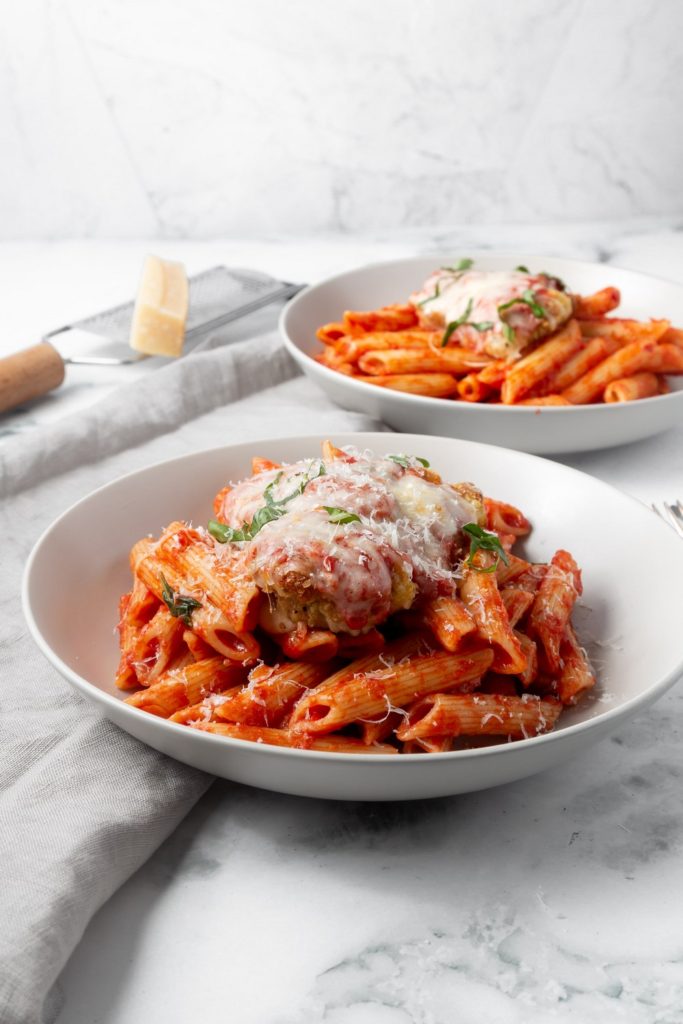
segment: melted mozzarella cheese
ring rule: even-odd
[[[467,317],[467,321],[500,323],[498,307],[514,298],[520,297],[525,290],[539,285],[539,280],[532,275],[518,271],[503,272],[470,270],[457,273],[439,270],[429,277],[420,291],[411,296],[411,301],[426,313],[441,315],[445,324],[464,316],[471,300],[472,305]]]
[[[455,272],[440,269],[430,276],[419,291],[410,296],[410,301],[419,308],[421,318],[426,324],[441,327],[462,319],[468,324],[492,325],[483,329],[463,326],[460,340],[467,347],[487,352],[497,357],[509,356],[516,346],[509,333],[506,333],[498,310],[500,306],[522,296],[527,289],[535,290],[545,286],[545,282],[537,276],[519,271],[483,271],[471,270]]]
[[[410,607],[416,598],[454,589],[454,554],[458,546],[463,525],[478,518],[476,508],[448,485],[433,483],[420,477],[421,465],[413,459],[409,469],[367,453],[349,450],[347,457],[325,462],[323,474],[319,474],[321,460],[297,463],[276,471],[267,471],[238,484],[226,495],[223,516],[233,528],[242,528],[269,499],[285,513],[264,525],[244,546],[246,564],[260,589],[292,600],[305,609],[315,602],[324,606],[328,625],[336,629],[361,630],[385,620],[395,609]],[[326,508],[342,510],[352,518],[350,522],[335,523]]]

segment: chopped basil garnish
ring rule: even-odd
[[[490,330],[494,327],[494,323],[490,321],[475,322],[469,320],[473,305],[473,300],[471,297],[468,302],[464,313],[455,320],[448,323],[441,342],[441,347],[445,347],[453,333],[461,326],[469,326],[480,332]]]
[[[281,470],[272,481],[267,486],[264,491],[264,495],[263,496],[267,505],[275,504],[275,500],[273,497],[273,489],[276,487],[283,475]]]
[[[529,269],[526,266],[522,265],[518,265],[515,269],[516,271],[528,274],[530,273]]]
[[[221,543],[234,542],[241,542],[251,539],[250,526],[246,524],[242,529],[236,529],[212,519],[208,524],[208,531],[215,539]]]
[[[547,314],[543,306],[540,304],[536,295],[531,289],[527,289],[523,294],[524,301],[528,304],[535,316],[541,319],[547,319]]]
[[[392,454],[387,456],[387,458],[405,469],[410,468],[410,464],[409,457],[405,455],[396,455]],[[421,457],[413,456],[414,459],[426,468],[430,467],[429,461]]]
[[[473,266],[474,262],[471,258],[463,258],[455,265],[451,267],[447,266],[441,267],[442,270],[452,273],[460,273],[469,269]]]
[[[455,320],[448,323],[442,339],[441,347],[445,347],[453,333],[461,326],[467,323],[473,304],[471,297],[468,301],[465,311],[462,315]]]
[[[502,321],[502,327],[503,333],[508,343],[514,343],[515,339],[515,335],[514,331],[508,323]]]
[[[473,266],[473,260],[469,258],[463,258],[458,263],[453,266],[443,266],[439,269],[443,271],[456,276],[461,274]],[[439,297],[441,292],[441,281],[437,281],[435,287],[434,293],[416,304],[421,307]]]
[[[162,586],[162,599],[167,606],[171,615],[182,620],[186,626],[191,627],[192,623],[191,615],[194,609],[201,607],[201,603],[192,597],[176,594],[169,585],[164,576],[160,574]]]
[[[557,276],[546,272],[541,272],[540,276],[546,278],[549,287],[563,292],[567,291],[565,282]]]
[[[504,311],[513,306],[520,303],[527,305],[532,311],[536,317],[543,320],[547,320],[547,315],[545,310],[540,304],[536,295],[531,289],[526,289],[521,296],[512,299],[498,306],[498,311],[499,315]]]
[[[437,281],[434,293],[416,304],[421,307],[427,303],[432,301],[439,297],[440,293],[440,281]]]
[[[286,514],[287,510],[284,506],[303,493],[306,487],[310,482],[326,473],[324,464],[321,460],[317,466],[317,471],[313,473],[313,463],[298,485],[292,492],[280,499],[274,499],[273,492],[284,473],[279,472],[264,491],[265,506],[258,509],[250,524],[244,523],[241,528],[236,529],[221,523],[215,520],[211,520],[208,525],[208,531],[214,538],[221,543],[250,541],[267,523],[277,520]]]
[[[470,537],[470,553],[466,563],[477,571],[482,572],[494,572],[501,558],[505,565],[509,565],[509,560],[501,544],[499,537],[494,533],[485,530],[476,523],[468,523],[461,529]],[[493,552],[496,556],[496,562],[490,568],[481,568],[475,565],[473,561],[475,555],[479,550]]]
[[[323,506],[324,510],[329,514],[329,523],[337,525],[343,525],[354,522],[360,522],[360,517],[357,515],[341,508],[329,506]]]

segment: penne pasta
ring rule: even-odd
[[[135,574],[149,589],[159,601],[163,601],[164,589],[164,579],[175,595],[181,594],[197,601],[199,606],[188,612],[192,630],[215,651],[234,660],[243,661],[258,657],[261,649],[252,633],[239,633],[231,628],[231,623],[217,606],[212,604],[198,587],[181,574],[173,562],[161,562],[154,553],[147,553],[150,547],[146,544],[141,549],[136,545]]]
[[[460,648],[466,638],[476,632],[477,627],[473,617],[459,598],[447,597],[434,598],[426,605],[423,615],[425,625],[429,628],[442,647],[449,652],[455,652]]]
[[[605,315],[618,307],[620,300],[620,291],[614,287],[607,287],[591,295],[585,296],[575,296],[574,303],[574,315],[578,318],[591,318]]]
[[[512,404],[524,398],[540,383],[552,373],[556,371],[582,347],[582,337],[577,320],[571,320],[553,338],[542,343],[529,354],[521,359],[510,368],[505,377],[501,390],[501,397],[504,404]]]
[[[233,632],[240,634],[248,631],[256,625],[261,595],[253,581],[245,570],[240,553],[222,552],[218,555],[211,537],[181,523],[173,523],[163,534],[155,550],[155,556],[162,569],[171,568],[176,576],[185,579],[188,592],[193,589],[207,598],[213,606],[219,609]]]
[[[327,674],[327,668],[321,665],[284,663],[273,666],[259,665],[250,672],[248,681],[244,688],[232,694],[215,709],[215,718],[234,723],[274,727],[281,726],[295,704],[310,689],[320,684]]]
[[[140,580],[135,578],[132,591],[122,596],[119,603],[119,622],[117,626],[121,655],[115,678],[115,684],[120,689],[133,689],[139,685],[137,674],[134,665],[133,649],[139,632],[147,625],[159,607],[159,602]]]
[[[430,696],[419,702],[411,709],[408,719],[397,731],[397,737],[404,741],[416,740],[433,736],[503,736],[515,739],[532,736],[548,731],[553,727],[562,707],[559,701],[526,695],[521,697],[481,694],[460,695],[439,693]]]
[[[448,398],[457,393],[457,381],[455,377],[447,373],[435,373],[391,374],[360,376],[358,379],[370,384],[395,390],[436,398]]]
[[[345,324],[340,322],[333,322],[321,326],[316,332],[316,336],[320,342],[326,345],[331,344],[346,336],[347,332],[347,328]]]
[[[386,647],[386,638],[374,627],[365,633],[357,635],[338,635],[338,652],[340,656],[354,659],[369,655],[376,655]]]
[[[559,549],[548,564],[531,562],[513,553],[516,542],[530,533],[531,523],[517,506],[481,494],[472,482],[445,482],[424,457],[401,453],[384,456],[324,442],[321,458],[281,465],[255,455],[252,476],[220,490],[214,505],[220,518],[202,530],[174,520],[157,539],[143,537],[130,551],[133,588],[120,599],[118,632],[121,655],[116,680],[130,707],[215,736],[289,748],[339,753],[433,754],[533,735],[553,727],[562,706],[576,703],[596,682],[570,618],[582,586],[580,570],[569,552]],[[657,346],[683,355],[683,349],[671,342]]]
[[[577,703],[580,698],[595,685],[596,679],[585,651],[580,646],[572,626],[568,625],[561,643],[560,650],[562,665],[558,688],[558,696],[562,704],[570,705]]]
[[[356,329],[369,332],[384,331],[398,331],[417,326],[418,318],[415,308],[410,304],[396,304],[383,307],[378,310],[364,312],[354,311],[345,311],[344,316],[344,324],[349,333]]]
[[[207,723],[191,723],[191,728],[234,739],[246,740],[250,742],[263,743],[270,745],[333,753],[374,754],[397,754],[398,750],[393,746],[386,744],[367,745],[361,740],[350,737],[333,735],[312,737],[305,734],[293,734],[286,730],[236,724],[237,725],[209,722]]]
[[[683,367],[682,351],[675,346],[659,346],[655,340],[634,342],[619,349],[602,362],[598,364],[563,391],[563,396],[573,404],[586,404],[600,397],[611,382],[643,371],[657,368],[656,372],[681,372],[676,370],[677,365]]]
[[[477,566],[466,569],[461,588],[461,596],[465,606],[475,621],[480,638],[490,644],[493,649],[492,669],[503,674],[517,674],[524,670],[526,663],[526,658],[510,625],[505,605],[499,591],[495,574]]]
[[[206,695],[235,684],[244,677],[243,668],[234,664],[226,664],[225,660],[219,657],[213,657],[202,661],[194,662],[181,669],[165,673],[151,686],[126,698],[126,703],[159,717],[167,718],[184,707],[196,704]]]
[[[339,648],[339,642],[337,636],[329,630],[317,628],[310,628],[301,623],[293,630],[281,635],[275,635],[274,638],[286,656],[290,658],[310,662],[323,662],[328,661],[335,657]]]
[[[556,673],[561,667],[560,646],[568,624],[575,601],[582,592],[581,574],[573,558],[568,552],[561,550],[554,555],[535,596],[529,617],[529,630],[542,644],[551,669]]]
[[[542,392],[549,395],[563,391],[621,347],[621,342],[609,337],[595,337],[590,340],[562,365],[549,375],[543,383]]]
[[[430,344],[438,342],[439,332],[424,330],[407,330],[394,332],[375,332],[359,337],[344,337],[335,343],[335,351],[342,360],[352,364],[357,363],[361,356],[369,352],[378,351],[394,348],[407,349],[414,348],[428,350]]]
[[[644,372],[632,376],[613,381],[605,388],[603,398],[606,403],[631,401],[653,396],[660,393],[660,386],[658,377],[653,372]]]
[[[634,344],[661,343],[683,350],[683,331],[664,319],[642,322],[611,315],[621,302],[618,288],[608,286],[588,296],[567,292],[561,281],[548,273],[532,274],[523,266],[507,273],[472,270],[468,260],[466,271],[441,266],[405,303],[362,312],[346,312],[342,320],[323,325],[317,333],[324,349],[314,357],[332,370],[375,385],[424,396],[473,403],[514,405],[539,408],[562,407],[602,400],[603,393],[611,381],[646,372],[660,375],[656,392],[634,393],[630,400],[667,393],[663,374],[683,372],[683,361],[664,353],[632,368],[625,367],[587,394],[593,372],[622,349]]]
[[[487,529],[497,532],[503,532],[512,534],[516,537],[521,537],[529,534],[531,527],[529,521],[520,510],[509,504],[489,498],[484,498],[484,504]]]
[[[516,405],[525,406],[553,407],[568,407],[572,404],[568,399],[560,395],[549,394],[549,395],[534,397],[523,399],[515,403]]]
[[[510,625],[513,629],[525,615],[534,601],[534,593],[521,588],[510,587],[500,591],[500,595],[505,608]]]
[[[440,689],[473,688],[492,663],[493,655],[489,649],[462,655],[443,653],[414,657],[389,669],[363,673],[334,685],[324,682],[295,706],[290,722],[290,729],[316,734],[334,731],[357,719],[376,717],[384,711]]]
[[[458,382],[457,391],[459,398],[465,401],[472,402],[477,402],[484,401],[494,390],[492,386],[484,382],[479,373],[469,373]]]
[[[140,685],[148,686],[169,668],[182,646],[183,623],[173,618],[165,606],[160,606],[147,624],[139,630],[129,652],[129,658]]]
[[[361,356],[359,360],[359,367],[362,373],[373,375],[429,373],[441,373],[464,374],[484,365],[491,360],[487,357],[481,357],[469,350],[453,347],[449,347],[441,350],[427,349],[399,349],[371,351]]]

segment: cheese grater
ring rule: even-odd
[[[217,329],[276,301],[289,299],[305,286],[276,280],[270,276],[253,271],[216,266],[189,278],[189,305],[183,354],[195,349]],[[130,348],[128,344],[135,303],[130,301],[51,331],[43,337],[43,341],[57,342],[63,362],[70,364],[109,365],[127,365],[149,357]],[[83,348],[84,343],[92,351],[78,352],[68,350]]]
[[[131,301],[64,326],[45,335],[39,344],[0,359],[0,414],[21,404],[42,396],[63,383],[65,375],[65,364],[79,364],[109,366],[132,364],[147,358],[160,359],[133,350],[128,344],[135,304]],[[284,301],[296,295],[304,286],[278,280],[254,271],[218,266],[189,278],[189,303],[183,354],[206,345],[216,330],[278,300]]]

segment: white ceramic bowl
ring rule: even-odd
[[[117,661],[117,643],[113,632],[119,596],[131,587],[127,555],[134,541],[179,518],[201,523],[210,519],[212,497],[227,481],[249,475],[251,455],[257,453],[282,462],[320,454],[320,438],[290,438],[207,450],[162,463],[126,476],[94,492],[63,514],[41,537],[28,560],[23,585],[23,607],[34,640],[66,679],[122,728],[149,745],[184,762],[229,779],[292,794],[339,799],[394,800],[443,796],[510,782],[557,764],[611,731],[666,690],[683,670],[683,636],[679,625],[683,599],[683,545],[651,511],[611,487],[575,470],[528,455],[474,443],[430,436],[397,436],[384,433],[334,436],[336,444],[355,444],[381,453],[406,452],[426,457],[448,480],[475,480],[486,493],[522,507],[535,525],[527,551],[536,560],[548,560],[559,546],[571,551],[583,570],[585,604],[577,616],[580,635],[590,650],[592,641],[599,641],[600,680],[594,698],[562,715],[557,731],[544,736],[491,748],[430,755],[346,755],[277,748],[214,736],[171,723],[127,706],[112,682]]]
[[[543,454],[600,449],[638,440],[663,431],[681,422],[683,415],[683,379],[670,378],[673,393],[635,402],[567,407],[509,407],[421,397],[378,387],[335,372],[311,358],[323,348],[314,335],[319,325],[339,319],[345,309],[373,309],[389,303],[406,301],[409,294],[421,285],[431,271],[448,260],[444,255],[411,258],[363,267],[328,279],[301,292],[283,311],[279,324],[288,350],[306,374],[339,405],[381,419],[396,430],[457,437]],[[622,301],[618,314],[640,319],[669,317],[675,325],[683,325],[683,286],[671,282],[615,267],[524,253],[471,253],[479,270],[509,269],[520,264],[559,275],[575,293],[588,294],[611,284],[621,289]]]

